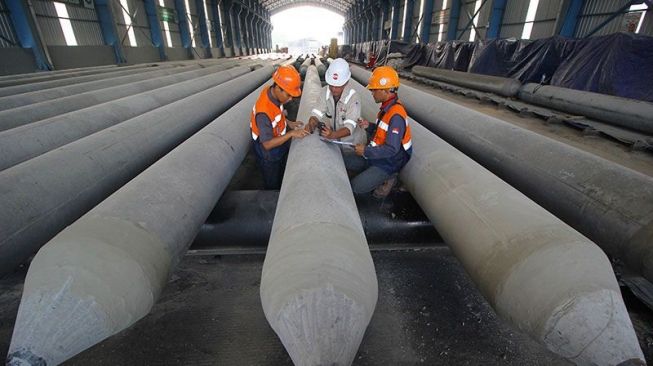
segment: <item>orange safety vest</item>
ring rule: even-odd
[[[406,125],[404,135],[402,138],[402,145],[405,151],[408,151],[412,146],[411,131],[406,110],[401,103],[397,99],[380,119],[377,119],[377,128],[374,136],[370,144],[372,146],[379,146],[385,144],[386,139],[391,118],[396,114],[399,114],[404,120]]]
[[[259,136],[259,129],[256,120],[256,113],[265,113],[271,122],[273,131],[273,137],[285,135],[286,131],[286,120],[282,104],[278,107],[269,97],[268,92],[270,88],[269,86],[264,88],[252,110],[250,121],[251,136],[255,142]]]

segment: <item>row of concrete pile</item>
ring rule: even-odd
[[[56,365],[109,336],[127,327],[148,313],[160,293],[170,272],[184,253],[245,155],[249,140],[247,116],[261,89],[273,72],[272,65],[268,65],[253,71],[247,68],[215,86],[162,106],[78,140],[0,173],[0,181],[12,188],[0,197],[11,205],[3,205],[2,217],[7,217],[12,210],[17,219],[10,222],[16,234],[8,235],[2,246],[3,269],[12,266],[44,242],[49,242],[33,259],[28,272],[8,357],[8,364]],[[199,132],[212,118],[227,111]],[[192,135],[189,139],[168,154],[168,152]]]
[[[320,79],[323,80],[326,72],[327,66],[322,61],[319,57],[306,55],[306,58],[304,59],[299,58],[296,64],[295,63],[295,68],[299,70],[301,76],[304,80],[307,71],[310,66],[314,64],[317,70]]]
[[[624,261],[632,271],[653,282],[653,178],[594,155],[469,109],[463,108],[456,104],[409,87],[403,86],[401,97],[417,119],[424,122],[428,128],[477,161],[599,245],[610,255]],[[354,76],[358,81],[366,80],[370,73],[354,67]]]
[[[452,116],[433,113],[433,109],[455,108],[461,119],[470,119],[465,108],[426,94],[418,105],[411,97],[417,90],[402,85],[399,94],[410,114],[420,121],[411,120],[414,155],[399,176],[430,219],[444,240],[452,249],[484,296],[500,316],[545,345],[554,352],[579,365],[614,365],[626,360],[644,360],[609,260],[596,245],[477,163],[422,126],[430,126]],[[361,96],[364,118],[373,119],[377,110],[369,93],[360,84],[353,82]],[[366,82],[369,73],[357,68],[352,70],[357,81]],[[475,142],[474,135],[467,135]],[[451,120],[456,125],[460,120]]]
[[[135,93],[123,97],[106,101],[84,108],[78,108],[81,95],[75,95],[0,112],[0,121],[8,114],[14,115],[10,121],[14,125],[27,119],[31,120],[17,127],[0,132],[0,170],[3,170],[76,140],[121,122],[148,112],[165,105],[193,95],[250,72],[254,67],[248,66],[219,65],[196,71],[185,72],[165,78],[174,78],[176,83],[170,84],[168,79],[163,85],[158,78],[136,83],[132,85],[111,87],[94,92],[82,93],[102,96],[119,91],[121,95],[127,88]],[[138,93],[143,84],[148,84],[147,89],[154,84],[158,84],[156,88]],[[52,117],[32,121],[34,115],[41,117],[46,114]]]
[[[608,258],[596,245],[541,207],[411,119],[415,155],[402,172],[402,179],[498,314],[561,356],[579,365],[615,365],[623,362],[644,363],[644,358]],[[338,149],[319,143],[315,135],[293,143],[281,191],[261,279],[261,299],[266,316],[296,365],[351,364],[375,306],[377,293],[377,283],[357,214],[351,215],[351,193]],[[318,90],[314,68],[310,67],[307,72],[299,119],[307,103],[313,103]],[[375,118],[374,104],[369,93],[360,84],[350,81],[360,93],[367,119]],[[432,98],[421,105],[434,105]],[[309,206],[305,197],[313,197]]]
[[[340,151],[336,146],[323,143],[315,133],[292,143],[280,193],[262,273],[260,293],[266,318],[279,337],[296,365],[350,365],[353,361],[377,302],[377,281],[374,266]],[[297,120],[307,121],[319,98],[321,86],[316,66],[310,66],[307,70]]]
[[[240,164],[250,144],[247,117],[272,69],[267,66],[108,128],[0,172],[0,186],[12,187],[13,201],[0,191],[2,220],[15,226],[11,238],[24,236],[22,241],[5,241],[1,248],[22,248],[18,243],[48,241],[33,259],[26,278],[8,360],[11,365],[56,365],[144,317],[158,298],[165,283]],[[400,177],[498,314],[561,356],[579,365],[642,364],[644,359],[608,259],[596,245],[412,119],[414,155]],[[292,142],[261,279],[261,300],[266,317],[296,365],[351,365],[376,305],[378,287],[374,267],[339,149],[320,141],[315,134]],[[428,127],[456,114],[473,121],[474,113],[429,95],[415,99],[418,92],[404,87],[399,92],[411,116]],[[318,70],[313,66],[307,68],[298,120],[307,120],[320,91]],[[377,107],[364,87],[350,80],[361,96],[364,117],[373,120]],[[354,68],[354,77],[366,83],[369,73]],[[223,114],[198,132],[215,114]],[[13,209],[18,220],[5,215]]]
[[[494,93],[506,97],[517,97],[526,102],[558,110],[575,115],[582,115],[617,126],[623,127],[653,135],[653,103],[609,95],[540,84],[530,83],[523,85],[519,80],[515,79],[419,66],[415,66],[411,69],[413,74],[434,80],[478,90]]]
[[[60,75],[54,76],[49,76],[45,75],[29,79],[22,80],[21,84],[2,87],[0,94],[1,97],[60,87],[74,84],[94,82],[131,75],[136,75],[144,72],[153,71],[171,68],[184,67],[194,64],[198,67],[205,65],[209,65],[225,61],[221,59],[213,59],[211,60],[204,60],[178,63],[178,62],[155,64],[145,64],[108,69],[106,72],[100,72],[96,71],[91,74],[77,75],[73,75],[64,78]],[[125,78],[115,83],[124,83]],[[86,87],[85,84],[80,87]]]
[[[252,67],[243,66],[222,71],[209,67],[211,72],[201,77],[55,116],[1,132],[0,142],[1,159],[0,186],[11,188],[0,191],[0,252],[0,275],[6,273],[25,260],[58,232],[83,214],[132,177],[211,120],[217,114],[227,109],[241,97],[247,95],[258,81],[269,70],[269,66],[262,71],[252,71]]]
[[[38,120],[110,101],[181,82],[186,81],[238,66],[252,65],[254,61],[234,61],[213,62],[213,65],[203,66],[195,63],[187,66],[169,67],[159,70],[150,70],[132,75],[127,75],[113,79],[79,83],[50,89],[41,90],[13,95],[0,98],[1,111],[0,118],[0,129],[4,130]]]

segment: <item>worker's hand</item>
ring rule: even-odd
[[[304,129],[295,129],[297,130],[292,130],[289,132],[287,133],[293,138],[298,138],[300,139],[310,134],[309,132]]]
[[[369,126],[370,122],[363,118],[358,118],[357,123],[358,121],[358,126],[363,129],[367,129]]]
[[[325,125],[323,129],[320,130],[320,135],[325,138],[330,139],[332,139],[333,131],[329,126]]]
[[[304,123],[300,121],[288,121],[288,123],[289,127],[293,130],[300,129],[304,126]]]
[[[309,118],[309,122],[306,126],[306,127],[310,133],[314,133],[312,132],[317,128],[319,120],[314,116],[312,116]]]
[[[361,156],[365,155],[364,154],[365,146],[364,144],[356,144],[354,148],[355,148],[355,151],[356,155]]]

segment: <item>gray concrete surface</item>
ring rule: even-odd
[[[56,365],[131,325],[147,314],[158,299],[162,289],[239,166],[250,146],[250,135],[246,124],[242,123],[242,116],[247,115],[261,92],[260,87],[161,159],[49,241],[34,257],[27,275],[9,352],[9,362],[18,364],[33,359],[44,360],[47,365]]]
[[[653,134],[653,103],[644,101],[603,94],[553,86],[530,83],[523,86],[519,93],[519,98],[530,103],[552,108],[572,114],[585,116],[609,123],[616,126],[624,127],[649,134]]]
[[[207,75],[234,67],[234,63],[225,66],[219,65],[206,68],[200,68],[193,66],[162,70],[146,73],[148,79],[141,76],[131,79],[142,79],[124,84],[51,99],[42,100],[43,96],[39,96],[35,101],[30,98],[20,98],[20,105],[0,112],[0,130],[6,130],[55,116],[89,107],[121,98],[141,93]]]
[[[350,365],[354,359],[375,307],[377,299],[377,281],[373,263],[339,148],[320,141],[318,134],[292,141],[261,278],[261,302],[266,318],[279,337],[296,365]],[[307,122],[318,99],[321,87],[316,68],[312,66],[307,69],[297,120]]]
[[[412,68],[413,74],[435,80],[493,93],[507,97],[511,97],[516,96],[520,89],[521,85],[520,80],[508,78],[464,72],[427,67],[418,65]]]
[[[399,93],[410,114],[427,128],[516,188],[540,205],[592,240],[611,256],[624,260],[633,271],[646,277],[649,281],[653,280],[653,246],[649,245],[653,238],[653,179],[649,177],[581,150],[515,126],[495,118],[407,86],[402,86]],[[359,81],[367,81],[370,73],[358,67],[352,67],[353,77]]]
[[[25,260],[61,230],[73,222],[124,184],[224,111],[228,109],[270,77],[273,67],[268,66],[231,81],[152,111],[42,155],[25,163],[0,172],[0,186],[8,189],[0,191],[0,221],[4,223],[0,228],[0,275],[4,274]]]
[[[299,70],[302,79],[305,78],[308,68],[312,65],[313,59],[310,57],[306,57],[306,58],[302,63]]]
[[[92,67],[80,68],[67,69],[46,71],[41,70],[28,72],[17,74],[8,75],[0,76],[0,81],[15,80],[32,78],[36,75],[55,75],[66,74],[83,70],[100,70],[104,69],[115,68],[119,65],[114,64],[112,65],[105,65]]]
[[[354,362],[355,366],[422,365],[438,365],[567,366],[571,365],[499,318],[478,291],[458,261],[446,247],[437,250],[377,252],[372,253],[379,283],[379,294],[377,306]],[[187,257],[179,265],[150,314],[137,323],[66,362],[66,366],[96,365],[102,366],[156,365],[293,366],[292,361],[266,320],[260,304],[259,286],[264,255]],[[6,355],[22,288],[23,270],[10,278],[0,279],[0,354]],[[644,312],[636,314],[642,327],[642,339],[652,336],[653,314]],[[649,347],[647,357],[653,357],[653,347]]]
[[[321,61],[319,57],[315,57],[314,59],[314,63],[317,69],[318,73],[319,76],[321,80],[324,80],[325,74],[327,68]]]
[[[99,75],[105,73],[109,73],[117,71],[122,71],[146,68],[151,65],[145,64],[141,65],[123,66],[119,68],[115,67],[93,67],[68,70],[45,72],[33,73],[11,77],[7,77],[0,79],[0,88],[25,84],[57,80],[81,76],[94,75]]]
[[[5,87],[0,89],[0,97],[15,95],[19,94],[71,85],[75,84],[115,78],[123,76],[139,74],[143,72],[143,67],[140,65],[136,65],[132,66],[122,67],[113,69],[109,72],[97,74],[79,76],[48,81],[32,82],[25,84]],[[162,63],[156,66],[157,71],[158,70],[166,68],[178,67],[178,65],[171,63]]]
[[[644,358],[628,315],[609,261],[598,247],[574,230],[475,162],[411,119],[410,123],[413,137],[413,156],[399,175],[406,187],[414,196],[440,234],[459,259],[483,294],[499,315],[543,343],[554,352],[580,365],[614,365],[628,360]],[[350,81],[361,96],[364,117],[370,119],[374,117],[371,106],[376,105],[369,92],[365,93],[364,87],[355,81]]]
[[[174,102],[199,92],[203,91],[250,72],[250,67],[244,66],[209,74],[186,81],[114,100],[90,107],[56,116],[43,120],[0,132],[0,171],[30,159],[101,130]]]
[[[31,104],[50,101],[61,98],[99,90],[146,80],[165,75],[175,75],[187,71],[217,65],[233,66],[239,63],[236,61],[208,62],[188,62],[187,64],[173,63],[166,63],[165,67],[161,68],[156,64],[146,67],[140,68],[141,72],[133,74],[106,79],[91,81],[75,84],[17,94],[0,97],[0,110],[3,111],[17,108]]]

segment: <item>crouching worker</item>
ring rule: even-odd
[[[257,163],[262,171],[265,189],[280,189],[288,153],[291,138],[302,138],[310,133],[302,128],[304,123],[290,121],[286,119],[283,105],[291,101],[293,97],[299,97],[301,93],[301,81],[299,73],[293,68],[288,66],[280,66],[272,76],[273,84],[263,89],[251,113],[250,125],[254,151],[257,159]]]
[[[357,121],[360,116],[361,106],[359,97],[354,88],[349,85],[351,74],[348,63],[343,58],[338,58],[332,62],[326,71],[325,78],[327,85],[322,90],[317,104],[312,111],[312,115],[309,120],[311,130],[317,128],[320,122],[325,122],[319,132],[322,137],[329,139],[350,142],[357,144],[367,142],[367,137],[365,131],[357,126]]]
[[[360,144],[355,145],[355,154],[345,155],[345,164],[348,170],[361,173],[352,178],[352,189],[355,194],[365,194],[373,191],[373,195],[378,198],[386,197],[391,191],[397,180],[398,173],[409,160],[412,153],[411,133],[406,110],[399,100],[397,93],[399,85],[399,78],[397,73],[392,67],[384,66],[375,69],[370,78],[367,87],[371,92],[375,101],[381,104],[376,123],[376,130],[371,141],[368,145]],[[369,128],[369,123],[364,120],[360,120],[361,128]]]

